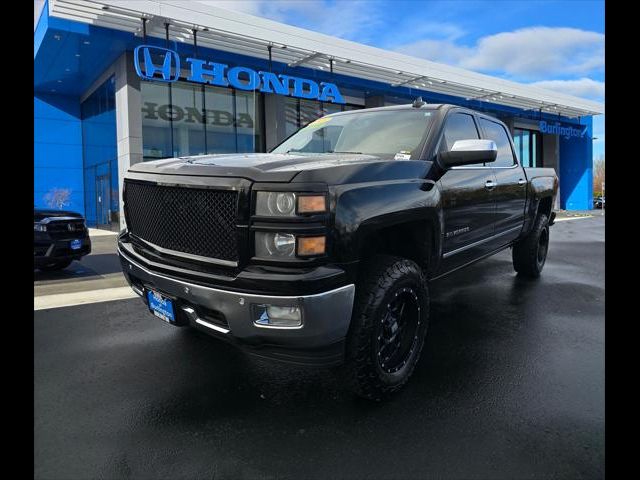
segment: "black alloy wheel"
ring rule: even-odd
[[[418,336],[420,324],[420,305],[418,297],[413,288],[409,287],[403,287],[396,292],[393,298],[387,305],[381,320],[377,340],[378,364],[385,373],[394,373],[405,367],[418,342]]]

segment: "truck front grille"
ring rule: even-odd
[[[129,232],[136,237],[154,245],[174,252],[234,262],[238,262],[238,234],[236,226],[238,195],[236,191],[159,185],[148,183],[125,181],[124,206]]]
[[[47,225],[47,231],[52,239],[56,239],[77,238],[84,237],[86,230],[84,224],[84,220],[81,218],[77,220],[52,220]]]

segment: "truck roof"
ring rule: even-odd
[[[459,106],[448,104],[442,104],[426,103],[419,107],[414,107],[413,104],[406,104],[386,106],[380,107],[366,108],[366,112],[375,111],[395,110],[402,109],[422,109],[437,110],[446,107],[459,107]],[[352,110],[341,112],[332,113],[331,115],[334,116],[358,112],[362,111],[362,108],[357,110]]]
[[[463,106],[451,104],[424,103],[422,106],[415,106],[412,104],[405,104],[380,107],[366,108],[366,112],[373,111],[398,110],[407,110],[416,109],[441,111],[444,116],[449,110],[450,110],[455,108],[487,118],[506,126],[506,124],[500,119],[491,114]],[[347,115],[364,111],[361,109],[353,110],[333,113],[327,116]]]

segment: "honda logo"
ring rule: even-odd
[[[336,84],[329,82],[318,82],[310,79],[264,71],[259,71],[243,66],[232,66],[225,64],[188,57],[185,60],[186,80],[191,82],[207,84],[223,87],[232,87],[239,90],[263,92],[340,104],[345,103],[345,99],[341,94]],[[140,45],[134,49],[134,62],[136,72],[141,79],[165,82],[175,82],[179,79],[181,64],[179,54],[175,51],[164,48],[147,45]]]
[[[166,82],[174,82],[178,80],[180,73],[180,58],[177,52],[165,48],[152,46],[141,45],[134,49],[134,64],[137,75],[144,79]],[[158,57],[159,62],[155,64],[152,58],[154,54]],[[156,76],[159,72],[160,77]]]

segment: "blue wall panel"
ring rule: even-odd
[[[84,214],[82,158],[82,136],[80,116],[80,106],[78,98],[46,94],[39,94],[34,97],[34,206],[48,208],[45,196],[54,189],[66,189],[70,191],[69,203],[63,208]]]
[[[119,210],[119,203],[117,163],[116,126],[115,101],[115,81],[113,75],[93,92],[81,105],[84,170],[85,216],[88,225],[94,226],[98,224],[117,223],[117,217]],[[97,177],[109,176],[109,186],[101,192],[97,191]]]
[[[82,156],[82,146],[77,144],[67,145],[68,144],[41,143],[42,148],[36,148],[34,152],[34,168],[64,168],[68,166],[68,159],[80,157]]]
[[[44,122],[36,122],[34,126],[34,143],[41,143],[60,144],[73,145],[77,144],[79,137],[81,140],[81,126],[79,121],[61,120],[46,118]]]
[[[559,136],[560,172],[560,208],[568,210],[588,210],[593,208],[593,186],[592,153],[593,149],[592,140],[592,117],[581,118],[581,124],[587,126],[587,132],[581,137],[565,137]]]

